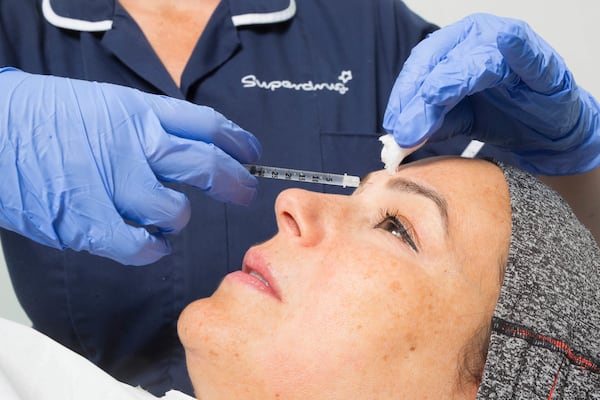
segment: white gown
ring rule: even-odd
[[[0,318],[0,400],[157,400],[158,398],[140,388],[134,387],[118,381],[84,358],[31,328],[5,319]],[[160,400],[194,400],[193,398],[180,392],[172,390],[166,393]]]

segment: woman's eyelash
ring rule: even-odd
[[[382,213],[382,216],[379,218],[380,222],[375,225],[375,228],[386,230],[403,241],[411,247],[415,252],[419,251],[414,241],[403,223],[399,219],[396,214],[387,210]]]

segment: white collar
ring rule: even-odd
[[[45,18],[48,22],[56,27],[78,31],[93,32],[106,31],[112,29],[115,1],[98,1],[99,7],[92,9],[81,5],[78,0],[42,0],[42,11]],[[231,18],[234,26],[238,27],[242,26],[271,24],[283,22],[293,18],[296,12],[296,0],[263,0],[259,1],[237,0],[229,0],[232,13]]]

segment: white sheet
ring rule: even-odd
[[[140,388],[133,387],[118,381],[84,358],[31,328],[0,318],[0,399],[5,400],[158,400],[154,396]],[[193,400],[193,398],[178,391],[170,391],[160,400]]]

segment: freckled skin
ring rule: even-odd
[[[397,293],[397,292],[401,291],[401,287],[400,282],[396,281],[394,281],[390,283],[390,288],[392,291]]]
[[[463,159],[441,159],[411,164],[400,169],[394,177],[383,171],[375,173],[351,196],[324,195],[295,189],[282,192],[275,205],[279,232],[274,238],[251,249],[265,260],[281,294],[281,302],[227,277],[213,296],[194,303],[184,310],[179,322],[179,333],[186,350],[189,372],[198,395],[203,400],[233,399],[294,399],[473,398],[477,387],[457,388],[459,353],[482,325],[489,322],[499,294],[498,260],[507,253],[510,236],[510,207],[507,188],[501,171],[489,162]],[[447,233],[439,209],[431,200],[420,195],[389,189],[388,182],[396,177],[409,179],[439,193],[447,201]],[[399,213],[399,219],[405,221],[419,246],[418,254],[398,236],[378,226],[387,209]]]

